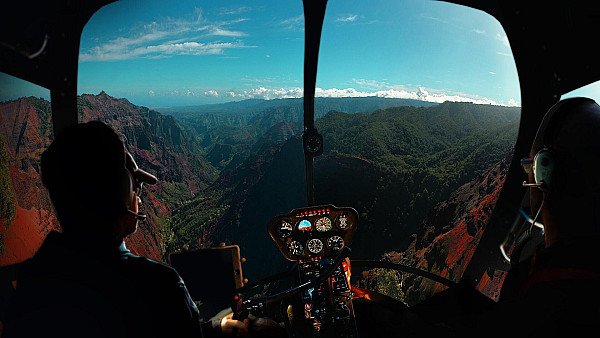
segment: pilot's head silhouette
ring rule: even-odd
[[[65,128],[42,155],[41,164],[42,181],[48,190],[64,233],[101,241],[110,240],[119,240],[136,230],[137,220],[145,217],[138,213],[142,183],[154,184],[157,180],[154,176],[138,168],[132,156],[126,150],[118,135],[107,125],[97,120]]]
[[[595,101],[588,98],[568,98],[560,101],[552,107],[544,117],[536,135],[530,152],[531,170],[528,170],[531,190],[531,205],[533,211],[540,210],[545,230],[545,243],[547,247],[559,241],[600,234],[600,175],[597,171],[600,167],[600,107]]]

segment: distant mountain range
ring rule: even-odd
[[[162,113],[175,116],[181,122],[197,131],[201,135],[210,134],[206,137],[219,137],[222,132],[224,137],[253,138],[261,137],[275,124],[283,122],[291,124],[298,131],[302,131],[303,121],[303,100],[298,98],[269,100],[251,99],[241,101],[218,104],[156,109]],[[437,104],[424,101],[405,99],[398,99],[375,97],[365,97],[361,98],[315,98],[315,117],[319,118],[331,111],[342,111],[348,113],[369,112],[374,110],[400,106],[430,107]]]
[[[359,211],[361,222],[352,245],[354,258],[377,258],[396,259],[453,278],[459,278],[479,238],[503,181],[504,167],[515,141],[520,115],[519,108],[447,102],[436,104],[420,101],[370,97],[366,98],[316,98],[316,127],[324,136],[325,153],[315,161],[315,190],[317,202],[354,207]],[[112,126],[121,135],[140,166],[157,175],[161,182],[147,192],[143,204],[150,218],[128,242],[129,247],[141,254],[160,260],[184,245],[194,248],[214,245],[222,241],[239,244],[248,262],[243,269],[254,280],[282,269],[286,263],[266,235],[266,223],[273,216],[306,205],[302,136],[302,99],[270,100],[248,100],[223,104],[154,110],[134,105],[125,99],[116,99],[103,92],[98,95],[83,95],[77,98],[81,122],[99,118]],[[0,232],[5,248],[0,264],[17,261],[31,255],[49,230],[58,227],[50,203],[39,180],[39,155],[52,139],[49,101],[30,97],[0,104],[0,167],[0,216],[5,220]],[[413,291],[430,288],[415,281]]]
[[[287,99],[275,99],[271,100],[255,99],[249,99],[225,103],[189,106],[185,106],[162,108],[155,109],[162,113],[176,116],[177,117],[188,117],[197,114],[215,114],[249,116],[262,113],[271,109],[285,107],[289,110],[292,106],[294,109],[299,108],[303,111],[303,98],[291,98]],[[438,104],[419,100],[388,98],[378,97],[374,97],[334,98],[319,97],[315,98],[315,116],[320,117],[332,110],[342,111],[350,113],[361,112],[365,112],[392,107],[403,106],[426,107]]]

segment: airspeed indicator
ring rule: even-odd
[[[317,231],[321,232],[325,232],[331,230],[332,228],[332,224],[331,220],[327,217],[321,217],[323,218],[319,218],[316,222],[316,227]]]

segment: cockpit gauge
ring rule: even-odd
[[[352,226],[351,221],[347,216],[346,214],[341,214],[336,220],[336,225],[339,229],[344,230],[345,230],[351,227]]]
[[[299,231],[311,231],[312,229],[312,225],[309,220],[304,219],[299,222],[298,223],[297,227]]]
[[[327,240],[327,244],[332,250],[337,251],[341,250],[343,248],[344,244],[344,243],[343,239],[339,236],[332,236]]]
[[[320,253],[323,249],[323,242],[319,239],[313,238],[308,241],[307,244],[308,249],[311,253],[316,254]]]
[[[299,256],[302,255],[304,249],[301,243],[297,241],[293,241],[289,243],[288,248],[291,254],[295,256]]]
[[[319,218],[316,222],[316,227],[317,231],[321,232],[325,232],[331,230],[332,228],[332,224],[331,220],[327,217],[321,217],[323,218]]]
[[[278,230],[278,233],[281,238],[285,238],[290,236],[292,234],[293,228],[292,224],[285,220],[282,220]]]

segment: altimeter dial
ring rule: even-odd
[[[323,242],[319,239],[318,239],[315,238],[308,241],[307,244],[308,249],[311,253],[316,254],[320,253],[323,249]]]

